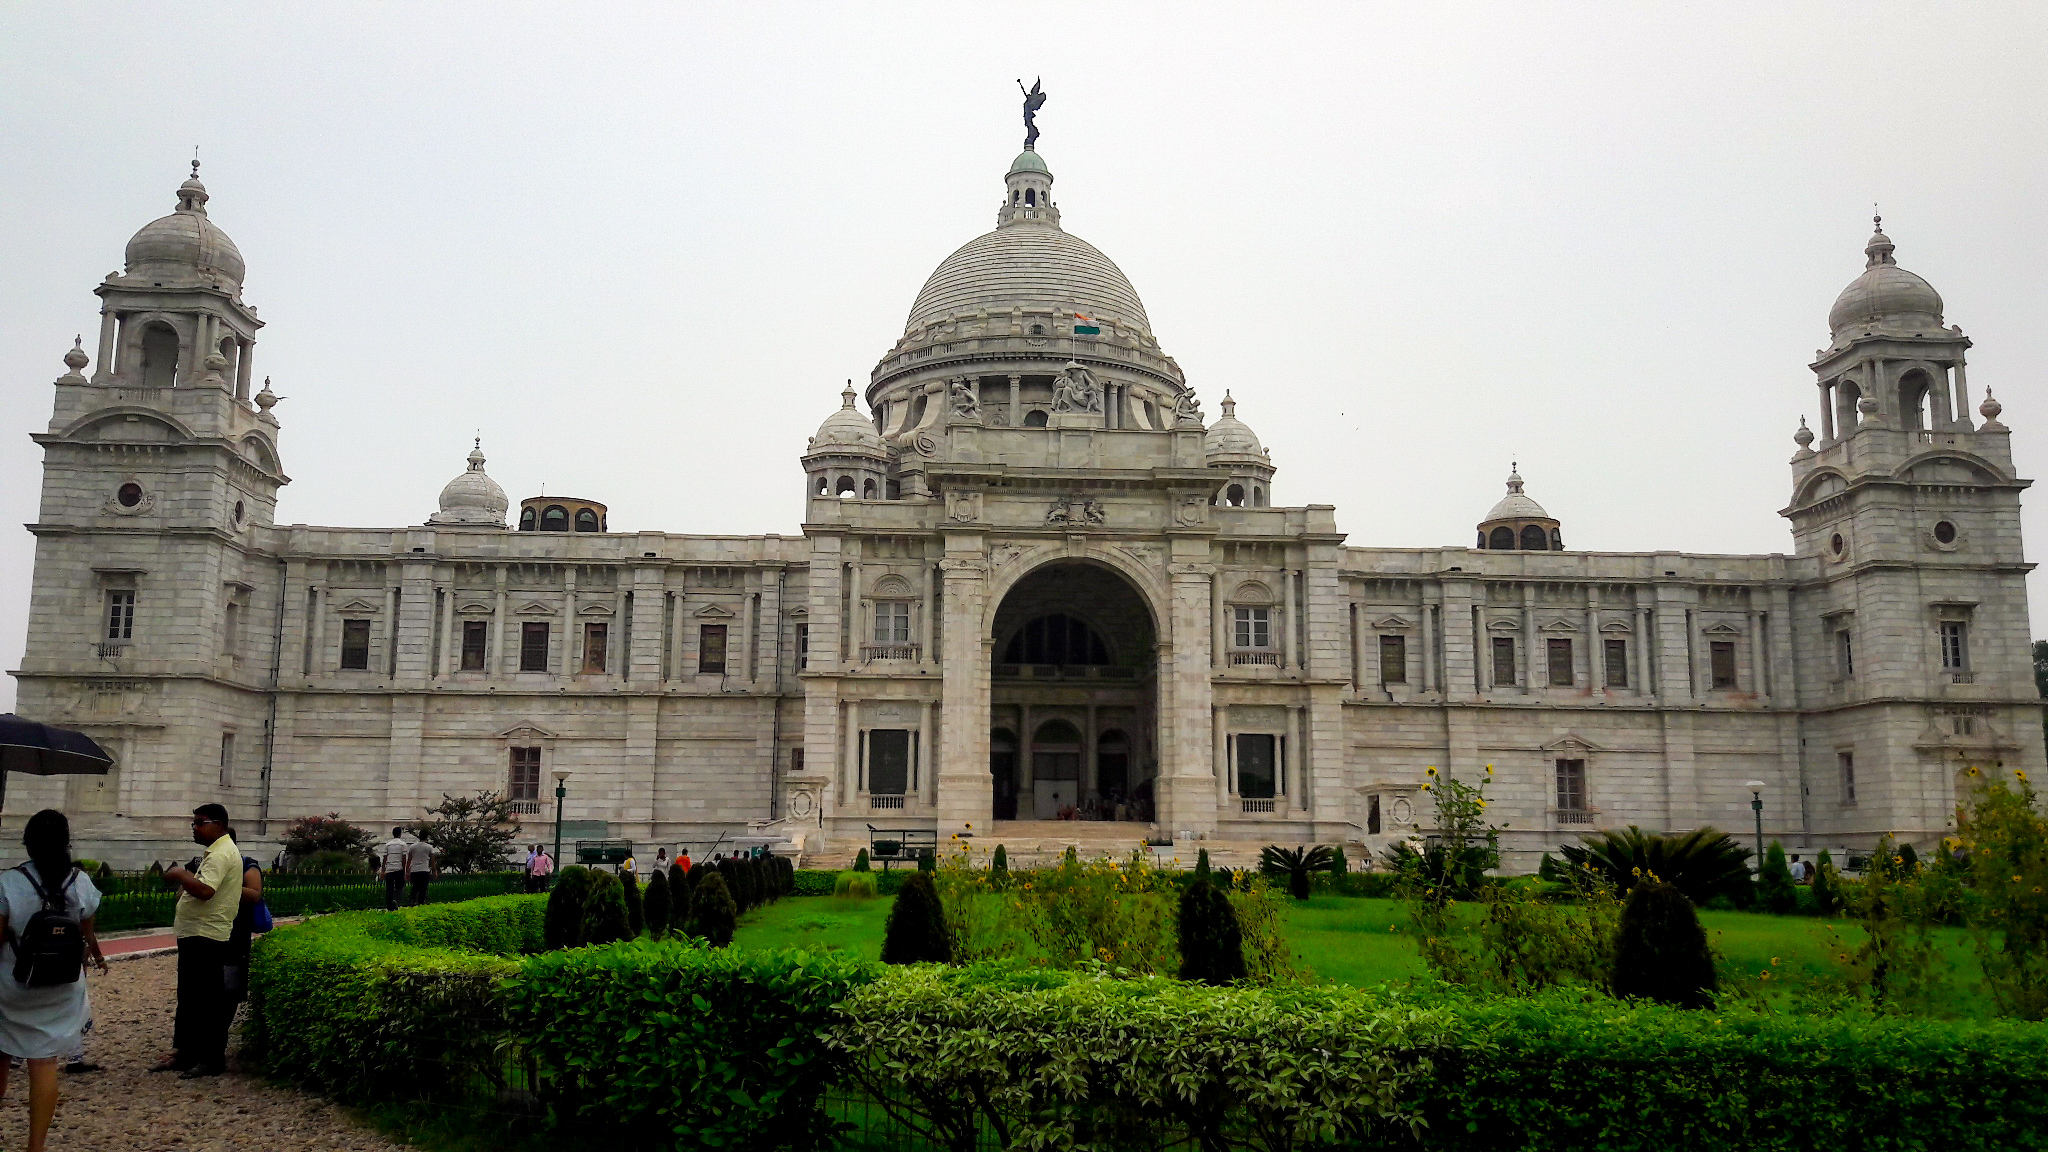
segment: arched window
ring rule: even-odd
[[[1240,484],[1231,484],[1226,488],[1222,503],[1229,507],[1242,507],[1245,503],[1245,490]]]
[[[1488,545],[1487,537],[1485,531],[1480,531],[1477,535],[1476,547],[1479,549],[1486,549]]]
[[[594,510],[588,508],[578,509],[575,515],[575,532],[596,532],[600,530],[599,520]]]
[[[1561,532],[1554,528],[1551,532],[1551,550],[1563,551],[1561,539]]]
[[[540,531],[560,532],[569,530],[569,512],[563,505],[549,505],[542,511]]]
[[[1863,419],[1859,404],[1861,397],[1860,387],[1854,381],[1844,380],[1837,385],[1837,424],[1843,435],[1855,428]]]
[[[1035,189],[1025,189],[1025,206],[1036,206]]]
[[[1013,190],[1012,199],[1012,204],[1015,205],[1021,203],[1021,192]]]
[[[1266,495],[1264,489],[1260,486],[1255,485],[1252,491],[1252,507],[1267,507]]]
[[[1035,336],[1044,334],[1044,329],[1042,324],[1034,324],[1029,327],[1030,334]]]
[[[874,500],[877,496],[877,485],[873,479],[869,478],[863,482],[862,489],[862,498],[868,500]]]
[[[1515,534],[1513,530],[1505,526],[1500,526],[1492,530],[1489,537],[1487,547],[1493,550],[1512,550],[1515,546]]]
[[[1929,430],[1932,426],[1931,415],[1931,391],[1927,375],[1923,371],[1914,370],[1904,374],[1899,383],[1899,410],[1905,422],[1905,430]]]
[[[537,526],[537,514],[534,508],[528,507],[522,510],[519,521],[519,531],[535,531]]]
[[[854,497],[857,493],[857,485],[851,476],[843,475],[838,478],[835,490],[838,497],[844,499]]]
[[[1526,525],[1521,531],[1520,545],[1523,550],[1548,550],[1548,542],[1547,533],[1541,525]]]
[[[830,485],[829,478],[823,475],[817,476],[815,491],[816,495],[825,496],[830,494]]]
[[[178,383],[179,340],[175,331],[167,324],[155,321],[144,328],[141,346],[142,384],[148,387],[175,387]]]
[[[1102,666],[1112,664],[1106,645],[1097,633],[1083,621],[1062,613],[1054,613],[1031,620],[1013,634],[1006,647],[1003,662],[1013,664],[1083,665]]]
[[[1048,426],[1048,414],[1042,410],[1032,410],[1025,415],[1024,422],[1024,427],[1041,428]]]

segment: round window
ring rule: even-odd
[[[139,484],[132,482],[121,485],[117,492],[117,500],[121,506],[132,508],[140,504],[143,496],[143,491]]]
[[[1844,552],[1845,544],[1843,537],[1839,534],[1834,534],[1831,539],[1830,543],[1830,547],[1832,551],[1836,556],[1840,556]]]
[[[233,510],[233,522],[238,527],[244,522],[246,511],[244,502],[238,500],[235,504]]]
[[[1943,544],[1953,544],[1957,537],[1957,529],[1953,523],[1945,520],[1937,523],[1934,528],[1935,539]]]

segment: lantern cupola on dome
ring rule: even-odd
[[[1541,505],[1524,492],[1524,482],[1516,465],[1511,465],[1506,494],[1497,502],[1478,526],[1477,548],[1487,550],[1559,551],[1563,550],[1559,520],[1551,517]]]

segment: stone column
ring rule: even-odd
[[[1296,614],[1298,610],[1292,569],[1282,568],[1281,581],[1283,585],[1283,609],[1280,623],[1282,630],[1282,671],[1296,669],[1298,656],[1296,641]]]
[[[1607,686],[1604,659],[1603,641],[1599,629],[1598,606],[1598,591],[1596,585],[1588,585],[1586,589],[1585,622],[1585,631],[1587,638],[1585,643],[1588,674],[1587,683],[1594,693],[1604,693]]]
[[[1637,669],[1637,693],[1645,697],[1656,696],[1655,664],[1654,657],[1656,637],[1653,609],[1639,604],[1636,613],[1636,626],[1633,636]],[[1654,587],[1642,586],[1636,590],[1641,598],[1646,599],[1654,596]]]
[[[1956,398],[1955,415],[1958,428],[1964,430],[1972,429],[1973,425],[1970,414],[1973,410],[1966,380],[1966,368],[1964,354],[1959,349],[1953,366],[1954,390]]]
[[[1532,694],[1537,686],[1538,665],[1536,658],[1536,650],[1539,639],[1534,619],[1534,585],[1524,582],[1521,586],[1522,639],[1523,655],[1520,661],[1523,681],[1521,688],[1523,694]]]
[[[922,699],[919,703],[919,713],[916,791],[921,801],[928,806],[936,801],[937,789],[932,740],[932,701]]]
[[[632,588],[630,637],[619,663],[620,672],[626,679],[652,685],[659,684],[664,640],[663,616],[667,605],[664,584],[665,570],[656,565],[643,565],[632,568]]]
[[[329,670],[326,665],[325,639],[328,591],[324,584],[316,584],[313,588],[313,617],[311,631],[311,643],[305,663],[306,672],[312,676],[324,676]]]
[[[1820,431],[1823,446],[1835,440],[1835,422],[1833,406],[1833,386],[1826,382],[1819,382],[1817,386],[1819,402],[1819,416],[1822,427]]]
[[[1220,817],[1229,813],[1228,744],[1227,705],[1215,704],[1212,708],[1212,769],[1214,773],[1217,810]]]
[[[101,322],[94,373],[90,380],[95,384],[106,384],[112,379],[114,372],[113,360],[117,327],[116,316],[112,309],[103,307],[100,314]]]
[[[941,749],[937,767],[938,793],[934,804],[939,836],[966,831],[987,832],[992,810],[988,752],[990,693],[990,653],[986,540],[978,533],[948,533],[942,565],[945,601],[957,624],[945,630],[942,682]]]
[[[1011,374],[1008,378],[1008,394],[1009,426],[1013,428],[1022,426],[1021,400],[1021,375]]]
[[[512,644],[508,639],[510,624],[508,613],[508,571],[504,565],[497,565],[494,574],[495,592],[493,625],[497,638],[495,649],[487,653],[486,668],[490,668],[492,659],[496,660],[498,676],[511,673],[516,666],[513,662]]]
[[[840,775],[843,811],[853,815],[858,796],[863,790],[862,767],[860,752],[860,728],[859,705],[857,701],[842,701],[841,713],[842,719],[840,734],[842,743],[842,755]]]
[[[236,369],[235,396],[237,400],[247,402],[251,396],[251,386],[253,378],[253,340],[239,340]]]
[[[1096,707],[1092,701],[1085,706],[1085,724],[1082,734],[1082,760],[1079,786],[1077,790],[1077,805],[1097,790],[1099,784],[1096,761],[1097,719]]]
[[[564,593],[565,599],[562,615],[564,624],[560,645],[561,658],[559,666],[552,666],[551,670],[557,675],[567,677],[575,674],[578,668],[577,661],[580,650],[577,622],[578,597],[575,579],[575,565],[564,566]]]
[[[1214,710],[1210,646],[1209,591],[1214,568],[1208,563],[1210,544],[1207,538],[1173,539],[1174,558],[1168,569],[1172,597],[1164,612],[1171,629],[1160,645],[1160,674],[1163,681],[1160,704],[1165,722],[1161,724],[1161,785],[1155,790],[1161,829],[1174,834],[1183,831],[1206,832],[1215,828],[1212,781],[1213,751],[1208,747]]]
[[[1419,689],[1424,693],[1434,691],[1437,686],[1435,682],[1437,637],[1440,621],[1436,616],[1425,592],[1423,601],[1420,605],[1418,628],[1418,637],[1421,648]]]
[[[1767,648],[1763,631],[1763,615],[1753,607],[1748,614],[1751,643],[1751,690],[1761,702],[1768,703],[1770,695],[1770,680],[1768,669]],[[1752,589],[1752,596],[1760,595],[1761,589]]]
[[[1443,688],[1446,699],[1476,697],[1479,693],[1479,663],[1483,656],[1476,641],[1484,638],[1477,631],[1472,601],[1473,588],[1471,580],[1452,578],[1441,581],[1443,609],[1441,635],[1444,651],[1445,678]]]
[[[436,676],[444,679],[450,677],[458,666],[461,641],[454,626],[456,622],[455,614],[457,594],[451,572],[449,584],[441,590],[443,600],[439,624],[441,640],[441,647]]]
[[[1362,619],[1361,605],[1355,602],[1347,604],[1351,646],[1351,691],[1353,695],[1363,695],[1366,690],[1369,667],[1366,662],[1367,647],[1365,633],[1365,623]]]
[[[1222,585],[1224,577],[1222,572],[1212,574],[1210,581],[1213,619],[1212,626],[1212,667],[1219,671],[1225,668],[1229,643],[1228,633],[1229,625],[1225,591]]]

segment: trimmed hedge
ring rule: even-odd
[[[274,916],[289,917],[350,910],[382,909],[385,897],[383,883],[370,884],[357,877],[346,883],[274,885],[266,872],[264,894]],[[143,892],[130,891],[105,896],[94,921],[97,932],[113,932],[171,926],[178,893],[162,888],[162,880],[156,880],[159,890]],[[429,885],[429,904],[453,903],[520,891],[524,877],[517,873],[487,873],[470,875],[447,875]]]
[[[716,951],[694,941],[644,941],[520,957],[541,944],[542,897],[507,897],[455,905],[336,916],[278,930],[257,944],[249,1041],[263,1068],[348,1101],[454,1098],[493,1108],[514,1076],[552,1106],[531,1120],[543,1133],[600,1137],[622,1147],[821,1149],[837,1138],[828,1116],[850,1099],[883,1146],[904,1147],[919,1133],[943,1146],[1124,1148],[1192,1139],[1211,1149],[1397,1146],[1452,1150],[1782,1150],[1828,1148],[1905,1152],[2048,1147],[2048,1025],[1673,1009],[1620,1002],[1576,989],[1526,999],[1477,997],[1448,987],[1421,992],[1298,986],[1208,988],[1162,979],[1012,967],[883,967],[836,953]]]

